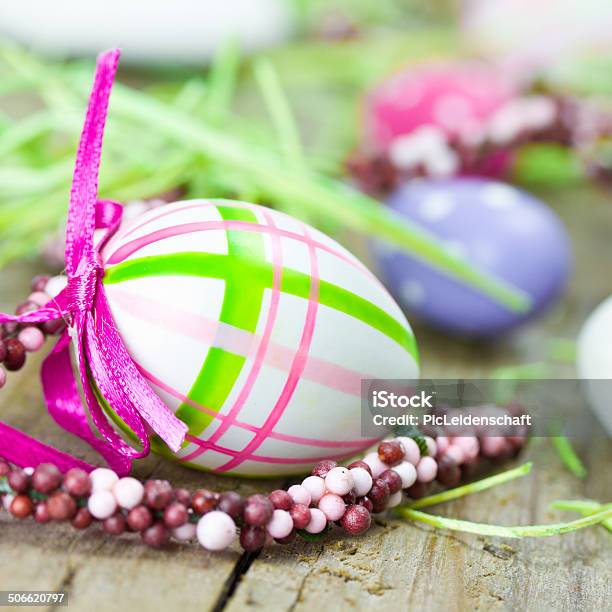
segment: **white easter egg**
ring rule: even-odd
[[[105,290],[116,324],[135,363],[156,392],[190,428],[186,443],[175,457],[185,465],[225,473],[260,476],[304,473],[321,458],[339,459],[358,454],[376,441],[361,434],[361,379],[418,377],[418,354],[412,330],[396,303],[369,270],[335,241],[297,219],[260,206],[227,200],[192,200],[165,205],[124,224],[103,250]]]
[[[609,392],[612,385],[612,381],[604,382],[608,379],[612,379],[612,295],[596,308],[587,320],[580,333],[577,345],[577,364],[579,375],[583,380],[592,406],[608,433],[612,436],[612,406]]]
[[[197,62],[209,59],[227,40],[236,40],[242,51],[252,51],[281,43],[288,39],[293,29],[294,16],[291,4],[283,0],[175,0],[171,2],[152,2],[148,0],[106,0],[102,2],[83,2],[79,0],[56,0],[52,3],[35,0],[21,0],[20,2],[0,3],[0,34],[11,37],[36,49],[55,55],[94,55],[108,47],[121,47],[128,61],[166,61]]]

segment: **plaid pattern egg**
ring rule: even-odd
[[[398,306],[369,270],[344,248],[319,231],[285,214],[247,203],[224,200],[192,200],[165,205],[124,224],[104,248],[105,290],[116,324],[136,365],[158,394],[190,428],[186,443],[174,458],[190,467],[243,476],[272,476],[303,473],[320,458],[343,458],[355,455],[376,441],[361,436],[361,380],[371,378],[415,378],[418,374],[418,354],[412,330]],[[160,442],[154,448],[171,454]]]

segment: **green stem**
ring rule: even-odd
[[[534,537],[544,537],[564,534],[597,524],[612,518],[612,507],[606,506],[606,509],[577,520],[569,522],[544,525],[518,526],[511,527],[479,523],[437,516],[429,514],[408,508],[404,508],[399,512],[404,518],[428,524],[438,528],[482,535],[511,538]]]
[[[549,508],[564,511],[570,511],[579,513],[583,516],[589,516],[607,507],[593,500],[558,500],[551,503]],[[612,532],[612,519],[609,519],[602,521],[602,525],[609,531]]]
[[[564,436],[554,436],[551,440],[560,458],[567,469],[577,477],[583,479],[587,477],[587,470],[573,448],[569,439]]]
[[[419,499],[403,506],[398,507],[396,511],[402,510],[406,508],[415,509],[423,508],[457,499],[469,495],[483,491],[523,476],[529,473],[532,468],[532,462],[528,462],[523,465],[513,469],[461,486]]]

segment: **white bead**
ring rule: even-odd
[[[305,529],[309,533],[315,534],[323,531],[327,525],[327,518],[324,513],[320,510],[316,508],[310,508],[311,515],[311,519]]]
[[[350,471],[353,478],[354,486],[353,490],[358,497],[364,496],[371,490],[373,479],[369,472],[363,468],[357,467],[350,470]]]
[[[267,525],[267,532],[274,538],[283,538],[289,535],[293,529],[293,521],[289,512],[279,509],[275,509],[271,520]]]
[[[31,476],[34,472],[35,471],[33,467],[27,467],[23,469],[24,473],[28,475],[29,476]]]
[[[311,495],[309,491],[304,486],[300,485],[293,485],[286,491],[297,505],[297,503],[303,504],[307,506],[311,504]]]
[[[199,520],[196,531],[198,540],[202,546],[208,550],[217,551],[227,548],[234,540],[236,536],[236,526],[232,518],[224,512],[218,511],[213,511],[206,514]]]
[[[188,541],[193,540],[196,536],[197,529],[196,524],[188,522],[183,525],[179,527],[173,528],[171,531],[172,536],[177,540],[182,541]]]
[[[318,505],[318,509],[322,511],[329,521],[336,521],[343,517],[346,510],[346,506],[342,498],[338,495],[332,493],[328,493],[321,498]]]
[[[325,483],[324,479],[318,476],[309,476],[302,481],[302,486],[307,489],[310,494],[312,503],[317,503],[321,497],[325,494]]]
[[[437,453],[437,445],[434,439],[428,436],[424,438],[427,445],[428,451],[428,456],[433,457],[435,457]]]
[[[401,442],[405,452],[404,459],[412,464],[416,466],[419,461],[421,456],[419,447],[415,440],[411,438],[407,437],[398,437],[397,441]]]
[[[111,491],[119,479],[119,478],[115,472],[106,468],[97,468],[90,473],[90,477],[92,485],[92,492],[95,492],[104,490]]]
[[[14,495],[6,494],[2,497],[2,501],[4,509],[8,512],[10,512],[10,507],[15,497]]]
[[[341,496],[345,495],[350,492],[354,485],[353,478],[350,471],[344,467],[335,467],[328,472],[325,478],[325,485],[328,491],[334,494]]]
[[[61,275],[50,278],[47,282],[45,286],[44,292],[52,298],[56,298],[67,285],[68,280],[66,276]]]
[[[404,461],[392,468],[398,473],[402,481],[402,489],[406,489],[414,484],[417,478],[417,474],[415,466],[411,463],[407,461]]]
[[[113,494],[107,490],[101,490],[94,493],[88,498],[88,510],[93,517],[99,520],[104,520],[112,516],[117,509],[117,503]]]
[[[377,478],[381,474],[388,469],[388,466],[382,462],[378,456],[377,452],[373,452],[366,455],[363,460],[370,468],[372,472],[372,477]]]
[[[119,506],[125,509],[130,510],[140,504],[144,496],[144,487],[140,481],[130,477],[125,477],[117,481],[113,488],[113,493]]]
[[[400,490],[390,495],[387,505],[388,509],[392,508],[400,504],[402,500],[402,491]]]

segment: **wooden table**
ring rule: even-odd
[[[67,590],[72,610],[185,610],[342,610],[354,608],[373,610],[516,610],[612,610],[612,535],[599,526],[560,537],[506,541],[440,531],[398,520],[379,520],[367,535],[359,538],[332,537],[325,545],[300,542],[286,547],[272,547],[258,555],[242,554],[237,549],[213,555],[198,546],[172,546],[156,552],[141,545],[135,535],[107,538],[97,528],[81,533],[64,524],[41,526],[29,521],[12,521],[3,512],[0,521],[0,589]],[[546,316],[500,344],[488,345],[459,343],[416,325],[425,376],[485,377],[494,367],[541,359],[546,339],[558,336],[572,339],[593,307],[612,292],[612,204],[606,196],[582,189],[554,195],[554,205],[566,221],[574,240],[577,259],[576,270],[567,299]],[[529,476],[493,490],[431,509],[447,516],[506,524],[531,524],[576,518],[547,509],[550,500],[587,497],[610,502],[612,490],[612,450],[608,439],[602,438],[579,449],[590,474],[583,482],[565,471],[548,440],[534,441],[519,460],[533,459],[536,467]],[[0,396],[0,419],[95,462],[85,445],[61,432],[45,413],[37,380],[38,360],[33,357],[24,371],[14,376]],[[153,456],[137,465],[136,474],[143,478],[153,475],[187,487],[236,488],[243,493],[270,490],[283,483],[227,480],[184,469]],[[23,264],[0,273],[0,306],[8,308],[26,293],[31,267]]]

